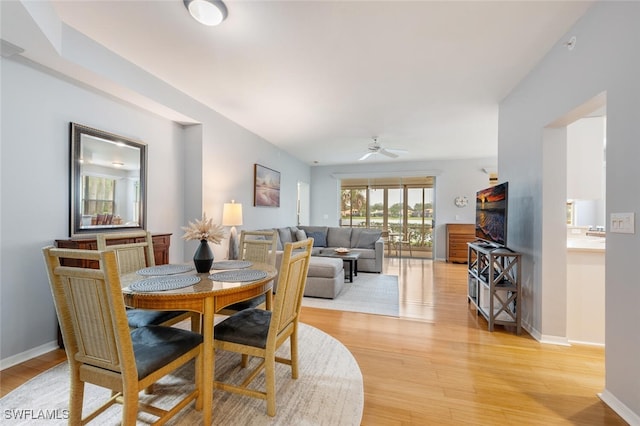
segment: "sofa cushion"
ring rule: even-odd
[[[352,248],[351,253],[360,253],[359,260],[366,259],[375,259],[376,255],[376,254],[375,250],[370,249]]]
[[[351,237],[351,247],[355,248],[374,249],[376,241],[381,237],[381,231],[379,230],[363,228],[354,228]]]
[[[309,267],[308,276],[330,278],[336,277],[343,268],[343,262],[341,259],[325,257],[312,257],[309,263]]]
[[[287,243],[295,242],[295,233],[293,232],[291,227],[283,227],[281,228],[276,228],[278,233],[278,237],[277,250],[284,250],[284,244]]]
[[[309,238],[314,238],[313,247],[326,247],[327,245],[326,236],[327,235],[321,232],[307,232],[307,237]]]
[[[296,241],[302,241],[307,239],[306,231],[299,229],[296,231]]]
[[[342,247],[351,247],[351,240],[352,228],[346,227],[332,227],[328,229],[327,238],[327,247],[335,247],[333,248]]]

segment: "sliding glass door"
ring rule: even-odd
[[[386,253],[391,256],[408,256],[428,258],[432,258],[432,247],[434,177],[425,178],[408,178],[356,179],[343,180],[341,193],[342,199],[341,226],[350,227],[364,227],[380,229],[388,240],[389,247]]]

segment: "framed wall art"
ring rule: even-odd
[[[258,164],[254,164],[254,206],[265,207],[280,207],[280,172],[274,170]]]

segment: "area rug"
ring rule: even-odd
[[[290,367],[280,364],[276,365],[277,413],[273,418],[266,415],[266,401],[228,393],[218,390],[214,391],[213,425],[360,425],[364,399],[362,374],[352,354],[338,341],[316,328],[301,323],[299,337],[299,352],[300,374],[297,380],[291,379]],[[32,425],[36,423],[51,425],[66,425],[69,393],[68,366],[66,362],[41,374],[13,391],[0,400],[0,409],[3,425]],[[190,363],[158,382],[154,387],[154,395],[140,394],[142,400],[164,407],[170,406],[176,396],[187,392],[193,387],[194,363]],[[216,352],[216,378],[226,380],[230,377],[240,379],[238,375],[240,356],[231,352]],[[85,385],[85,413],[92,407],[96,407],[109,395],[109,391],[93,385]],[[192,403],[167,424],[178,425],[201,424],[202,418]],[[95,419],[94,423],[101,425],[120,425],[121,405],[115,405]],[[139,415],[139,425],[147,424],[155,419],[143,413]],[[277,352],[288,357],[289,347],[287,342]],[[257,386],[264,387],[264,373],[254,381]]]
[[[303,298],[303,306],[327,309],[346,311],[367,313],[399,317],[399,306],[398,277],[393,275],[387,275],[368,273],[361,273],[354,278],[354,283],[345,283],[344,287],[338,296],[334,299],[327,299],[308,297]]]

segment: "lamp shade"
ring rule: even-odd
[[[183,0],[183,1],[191,16],[203,25],[212,26],[219,25],[227,16],[228,12],[224,3],[219,0]]]
[[[242,215],[242,204],[236,203],[232,200],[232,203],[224,203],[223,210],[222,226],[239,226],[243,224]]]

